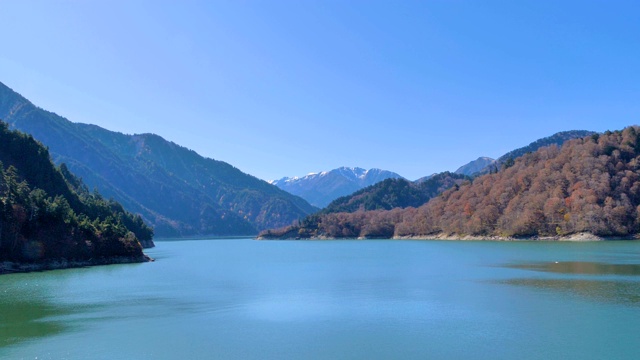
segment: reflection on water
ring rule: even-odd
[[[52,320],[56,317],[73,313],[73,309],[69,306],[61,306],[48,301],[39,294],[38,288],[30,288],[28,292],[19,286],[24,284],[17,281],[18,277],[12,278],[3,276],[0,288],[0,348],[29,339],[38,338],[61,333],[69,326],[63,322]]]
[[[595,262],[568,261],[569,262],[553,262],[526,264],[517,264],[509,265],[506,267],[521,269],[568,274],[602,275],[615,275],[636,276],[640,275],[640,264],[614,264]]]
[[[383,241],[271,242],[217,241],[159,242],[149,255],[160,260],[134,267],[126,265],[0,276],[0,359],[226,359],[454,359],[637,359],[640,323],[634,320],[640,304],[640,279],[636,263],[640,263],[640,242],[579,244],[499,242]]]
[[[640,306],[640,283],[636,282],[620,281],[610,281],[575,279],[539,279],[526,278],[522,279],[512,279],[499,282],[510,285],[522,286],[567,293],[580,296],[596,302],[602,302]]]
[[[74,269],[68,270],[2,275],[0,279],[0,349],[8,347],[15,344],[60,334],[76,329],[82,324],[81,317],[94,312],[100,306],[86,302],[70,303],[61,302],[57,296],[64,292],[63,284],[70,278],[89,269]]]
[[[640,305],[640,282],[635,276],[640,276],[640,264],[616,264],[600,262],[570,261],[523,263],[506,265],[505,267],[510,268],[536,271],[548,273],[574,275],[579,277],[533,278],[529,277],[504,280],[499,282],[505,284],[528,287],[572,294],[587,298],[592,301],[633,305]],[[607,276],[606,280],[597,276]]]
[[[3,298],[0,302],[0,348],[22,341],[34,338],[43,337],[60,333],[65,330],[66,326],[60,321],[52,321],[47,319],[54,316],[62,315],[71,313],[71,309],[61,309],[39,300],[31,301],[30,300],[5,302]]]

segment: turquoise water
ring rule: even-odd
[[[110,266],[0,276],[0,358],[5,359],[568,359],[640,359],[640,242],[571,243],[406,241],[390,240],[342,241],[258,241],[240,240],[161,241],[147,253],[158,260],[154,263]]]

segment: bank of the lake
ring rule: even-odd
[[[551,236],[516,237],[508,236],[485,236],[461,234],[455,234],[439,233],[427,235],[395,236],[385,239],[404,240],[439,240],[462,241],[556,241],[584,242],[599,241],[616,241],[639,240],[640,236],[637,234],[631,237],[626,238],[614,237],[605,237],[586,232],[576,233],[563,235]],[[346,237],[342,238],[338,238],[325,236],[315,236],[306,238],[293,236],[276,236],[262,235],[255,238],[258,240],[353,240],[376,239],[381,238],[367,238],[363,237],[353,238]]]
[[[640,305],[640,242],[628,241],[591,242],[364,240],[313,241],[218,240],[156,241],[156,248],[146,251],[156,262],[105,266],[4,275],[0,279],[0,359],[237,359],[561,359],[637,359],[640,340],[640,322],[635,321]]]
[[[429,235],[403,236],[394,236],[393,239],[412,240],[440,240],[463,241],[471,240],[472,241],[557,241],[580,242],[605,241],[626,241],[637,240],[639,239],[638,234],[628,238],[612,237],[605,237],[586,232],[563,235],[551,236],[515,237],[507,236],[483,236],[460,234],[451,234],[441,233]]]
[[[40,262],[22,262],[0,261],[0,275],[7,274],[20,273],[38,271],[56,270],[76,268],[92,266],[98,266],[150,262],[155,260],[144,254],[141,256],[121,256],[102,258],[95,258],[83,260],[56,259],[52,259]]]

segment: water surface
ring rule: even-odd
[[[261,241],[236,240],[157,241],[157,247],[147,252],[158,261],[153,263],[109,266],[0,276],[0,359],[326,359],[567,359],[638,359],[640,354],[640,242],[613,242],[579,243],[407,241],[391,240],[343,241]]]

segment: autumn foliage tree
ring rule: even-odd
[[[584,232],[611,237],[628,237],[640,232],[640,128],[633,126],[620,131],[607,132],[569,141],[562,146],[552,145],[520,157],[496,173],[483,175],[470,182],[451,188],[421,207],[383,211],[363,211],[351,213],[337,213],[318,216],[312,220],[315,227],[313,234],[331,237],[341,237],[340,233],[353,237],[430,236],[434,234],[513,237],[560,236]],[[304,227],[296,231],[305,235]]]

